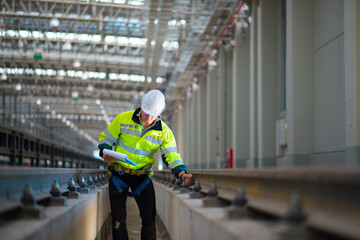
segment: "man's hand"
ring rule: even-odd
[[[114,161],[117,159],[109,155],[105,154],[103,154],[103,158],[105,162],[109,163]]]
[[[190,186],[193,185],[194,185],[194,179],[192,175],[193,174],[187,173],[183,172],[185,171],[180,171],[178,174],[179,178],[181,175],[181,179],[180,180],[184,182],[185,180],[186,179],[187,179]]]

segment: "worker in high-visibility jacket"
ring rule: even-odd
[[[165,108],[165,98],[161,91],[157,90],[151,90],[143,96],[140,107],[133,111],[125,112],[118,115],[99,136],[99,143],[100,155],[108,163],[108,171],[110,175],[109,187],[109,191],[112,219],[112,231],[114,240],[123,239],[128,239],[128,235],[126,227],[126,200],[127,196],[134,197],[138,206],[142,220],[141,239],[156,239],[155,218],[156,214],[155,197],[154,187],[151,180],[152,166],[155,162],[154,155],[160,148],[164,164],[172,169],[172,173],[183,181],[187,180],[190,185],[194,184],[194,180],[192,174],[186,172],[187,168],[181,159],[178,153],[175,139],[171,129],[158,117]],[[118,161],[113,157],[104,153],[103,149],[107,149],[126,154],[128,159],[134,162],[137,166],[122,161]]]

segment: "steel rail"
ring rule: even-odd
[[[278,217],[282,218],[286,217],[291,197],[295,194],[300,197],[303,209],[306,216],[306,220],[304,224],[310,227],[349,238],[360,239],[360,168],[316,168],[298,167],[300,168],[244,169],[194,170],[189,170],[201,184],[203,193],[208,193],[211,182],[215,182],[218,192],[218,197],[227,201],[232,201],[235,197],[236,191],[241,186],[245,191],[248,202],[247,207]],[[172,173],[168,171],[156,171],[154,176],[162,176],[165,178]]]
[[[70,179],[73,178],[76,183],[80,183],[83,176],[86,182],[88,182],[90,175],[93,180],[101,175],[105,180],[107,175],[106,170],[94,169],[76,169],[54,168],[37,168],[15,167],[0,167],[0,214],[22,206],[21,199],[26,185],[27,183],[31,187],[34,199],[38,201],[51,197],[50,190],[55,179],[60,187],[60,191],[63,193],[68,191],[67,187]]]

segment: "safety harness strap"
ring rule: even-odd
[[[127,195],[130,197],[134,197],[141,194],[141,193],[145,188],[152,180],[151,181],[151,177],[147,176],[143,183],[142,183],[135,189],[131,192],[129,192],[129,187],[126,183],[113,174],[112,175],[111,173],[110,178],[119,192],[120,193],[124,191],[125,189],[127,192],[128,190]]]
[[[111,173],[110,178],[115,186],[119,192],[120,193],[124,191],[124,190],[128,190],[129,188],[129,187],[125,182],[121,180],[113,174],[112,175]]]
[[[139,169],[131,169],[125,168],[120,165],[116,163],[109,163],[112,164],[108,166],[108,170],[110,175],[110,172],[116,172],[120,174],[120,175],[125,174],[136,175],[138,176],[146,174],[151,174],[151,170],[152,164],[149,164]]]
[[[147,177],[144,181],[143,183],[142,183],[134,190],[129,194],[132,194],[132,197],[134,197],[141,194],[141,193],[152,180],[151,181],[151,177],[147,176]]]

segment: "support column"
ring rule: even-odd
[[[186,99],[184,105],[185,116],[184,123],[184,155],[188,166],[191,166],[192,162],[191,155],[191,146],[190,127],[189,125],[191,120],[190,119],[190,100],[188,99]]]
[[[278,84],[278,23],[278,0],[268,0],[260,3],[257,13],[257,30],[258,34],[257,41],[257,64],[258,83],[257,87],[258,93],[257,97],[258,115],[258,167],[262,167],[275,166],[276,160],[275,161],[276,124],[278,100],[277,92]]]
[[[233,94],[232,90],[233,86],[232,84],[233,62],[233,53],[232,48],[227,49],[226,66],[226,74],[225,91],[225,107],[224,105],[225,112],[224,121],[225,139],[224,144],[225,142],[224,149],[224,158],[226,161],[226,165],[224,165],[228,168],[229,164],[227,156],[227,150],[228,148],[232,148],[232,136],[234,133],[232,127],[231,129],[232,124],[231,120],[234,113],[232,111],[232,94]]]
[[[218,123],[217,127],[218,131],[217,139],[218,143],[218,150],[217,154],[219,159],[219,162],[217,168],[221,168],[226,167],[223,165],[225,162],[225,117],[226,113],[225,108],[225,84],[227,76],[226,69],[227,59],[227,55],[224,44],[219,48],[218,67],[218,73],[217,86],[218,100],[217,104],[218,112],[217,119]]]
[[[250,132],[249,130],[250,138],[250,150],[249,148],[250,154],[250,159],[245,165],[250,168],[258,167],[258,139],[257,118],[258,120],[257,111],[257,12],[256,1],[252,1],[252,22],[250,26],[250,86],[250,113],[249,117],[250,119],[249,124]]]
[[[218,131],[217,127],[218,125],[217,121],[218,111],[218,93],[217,89],[218,73],[217,67],[209,69],[207,76],[207,97],[206,106],[207,110],[206,112],[206,116],[207,128],[206,126],[207,136],[206,140],[207,142],[207,163],[206,168],[216,168],[219,166],[218,155],[219,150],[218,147]]]
[[[13,109],[14,107],[13,111],[15,112],[13,112],[12,121],[14,126],[18,125],[17,124],[17,119],[18,121],[17,116],[17,96],[16,94],[13,96],[14,100],[14,104]]]
[[[189,103],[185,100],[183,103],[183,109],[182,107],[183,113],[183,137],[183,157],[187,163],[188,166],[190,164],[190,160],[188,154],[188,138],[186,124],[188,120],[187,117],[188,110],[187,107],[187,103]]]
[[[177,130],[178,134],[176,139],[177,145],[177,149],[181,157],[184,161],[185,165],[186,164],[188,163],[188,159],[185,158],[185,156],[184,147],[185,143],[184,138],[185,140],[184,133],[184,118],[185,120],[184,108],[185,107],[181,106],[177,114]]]
[[[208,139],[207,131],[208,127],[206,118],[207,114],[207,84],[207,80],[205,75],[202,75],[199,79],[199,120],[198,118],[199,126],[198,130],[199,140],[199,150],[198,154],[199,162],[199,167],[200,169],[204,169],[206,168],[207,156],[207,137]]]
[[[314,11],[313,6],[313,1],[309,0],[291,0],[287,1],[286,20],[286,42],[287,46],[286,51],[287,66],[286,77],[286,119],[288,127],[287,134],[287,157],[282,159],[278,160],[278,165],[288,166],[305,165],[309,163],[309,155],[312,151],[313,141],[313,94],[314,90],[313,83],[313,44],[314,40],[313,33],[313,27],[314,23],[313,18]]]
[[[233,57],[232,94],[232,110],[233,114],[232,119],[232,126],[231,128],[233,132],[232,139],[232,143],[234,163],[234,168],[246,167],[246,161],[249,157],[249,118],[250,110],[249,112],[250,105],[249,82],[249,41],[250,39],[248,25],[243,21],[236,23],[235,32],[235,39],[234,37],[235,44],[233,52]]]
[[[18,117],[17,119],[20,125],[22,126],[22,120],[23,120],[21,116],[23,113],[23,97],[20,97],[19,100],[19,109],[18,113],[19,111]]]
[[[191,168],[197,169],[198,167],[199,169],[198,163],[199,147],[200,137],[198,133],[198,129],[199,129],[201,125],[200,125],[198,120],[199,118],[199,108],[198,110],[199,104],[199,91],[194,91],[193,89],[194,93],[193,95],[192,112],[192,120],[191,124],[193,127],[192,132],[193,146],[193,150],[192,159],[193,159]]]
[[[195,127],[193,123],[194,123],[194,117],[193,113],[194,103],[194,97],[190,95],[187,101],[188,102],[187,107],[188,108],[187,113],[187,117],[186,128],[185,126],[187,133],[187,143],[189,151],[188,156],[190,161],[189,168],[193,168],[194,162],[194,149],[195,151],[194,131]]]
[[[8,101],[9,99],[8,103],[9,101],[8,108],[8,112],[9,110],[8,117],[8,124],[10,124],[11,126],[12,122],[12,116],[13,112],[11,111],[13,111],[12,106],[12,95],[8,95]]]
[[[345,98],[346,140],[346,164],[352,166],[360,166],[360,67],[360,44],[359,46],[360,38],[360,2],[355,0],[349,0],[344,2],[344,38],[345,84]]]
[[[218,114],[219,144],[219,156],[220,166],[218,167],[224,168],[228,167],[227,156],[226,149],[230,147],[231,141],[231,135],[232,131],[231,126],[232,113],[231,108],[231,98],[232,90],[231,92],[232,74],[232,57],[231,46],[232,45],[228,44],[221,47],[219,51],[219,60],[218,62],[219,66],[218,95],[219,96],[218,107],[219,111]]]
[[[7,122],[6,121],[6,97],[5,93],[3,93],[2,98],[3,98],[2,103],[2,110],[3,108],[2,119],[3,123]]]

